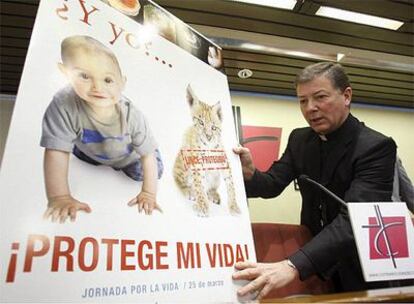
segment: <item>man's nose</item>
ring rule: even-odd
[[[310,98],[306,104],[306,108],[305,108],[307,112],[312,112],[318,110],[317,105],[313,98]]]

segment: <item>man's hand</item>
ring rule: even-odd
[[[248,284],[239,289],[237,293],[240,296],[244,296],[249,293],[253,293],[257,292],[258,294],[256,298],[259,300],[264,298],[272,290],[283,287],[291,282],[300,275],[297,270],[287,264],[287,260],[275,263],[263,263],[241,262],[235,264],[236,271],[232,276],[234,280],[251,280]]]
[[[62,196],[57,196],[49,198],[48,208],[44,214],[44,219],[48,219],[51,218],[52,222],[58,222],[63,223],[69,218],[73,223],[76,219],[76,215],[78,211],[84,211],[90,214],[91,210],[88,204],[80,202],[72,197],[71,195],[60,195]]]
[[[244,180],[249,180],[253,177],[255,170],[255,169],[250,151],[248,148],[242,147],[238,147],[233,148],[234,153],[239,155],[240,157],[242,168],[243,176]]]
[[[143,209],[146,215],[151,215],[153,210],[157,210],[162,213],[162,211],[161,207],[157,204],[156,199],[156,195],[152,193],[144,191],[141,191],[137,196],[128,202],[128,206],[132,206],[136,204],[138,205],[138,212],[142,212]]]

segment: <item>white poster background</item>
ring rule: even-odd
[[[237,143],[232,117],[229,91],[226,76],[162,38],[154,36],[148,49],[131,47],[126,40],[127,32],[137,36],[141,26],[100,1],[90,0],[47,1],[40,3],[14,110],[0,174],[0,212],[1,238],[0,301],[103,302],[237,302],[236,291],[238,286],[232,282],[233,266],[220,265],[220,260],[224,262],[224,243],[232,248],[234,255],[238,244],[245,259],[256,260],[240,164],[232,149]],[[157,198],[164,214],[155,211],[152,216],[137,213],[137,208],[127,206],[127,202],[139,193],[141,184],[130,179],[121,172],[102,166],[92,166],[71,156],[69,167],[69,182],[72,195],[79,200],[89,203],[92,209],[90,214],[79,212],[76,221],[63,224],[54,223],[41,219],[47,205],[43,175],[43,148],[39,146],[42,117],[54,94],[67,83],[57,67],[60,57],[60,43],[64,38],[75,34],[92,36],[112,49],[119,61],[127,82],[123,93],[144,113],[159,144],[165,169],[158,186]],[[223,203],[211,207],[210,216],[201,218],[195,214],[191,204],[177,189],[172,176],[174,160],[181,146],[183,134],[192,122],[186,96],[186,88],[189,83],[200,99],[210,104],[221,102],[223,114],[222,137],[236,187],[236,198],[241,211],[240,215],[229,215],[224,180],[219,188]],[[161,249],[165,254],[159,261],[169,269],[140,270],[137,265],[137,244],[144,239],[150,241],[153,247],[144,252],[155,259],[155,242],[167,242]],[[51,272],[53,248],[56,236],[71,237],[75,243],[73,255],[74,271],[66,271],[67,259],[59,258],[59,271]],[[79,269],[78,250],[80,241],[88,237],[94,238],[99,244],[98,266],[92,271],[86,272]],[[127,264],[136,266],[136,270],[120,270],[120,245],[113,245],[113,271],[106,270],[107,248],[101,242],[102,238],[135,241],[135,245],[126,246],[133,255],[126,258]],[[45,235],[50,242],[50,248],[44,255],[33,258],[31,271],[23,273],[28,235]],[[200,245],[200,267],[178,269],[176,243]],[[6,276],[13,254],[16,259],[15,281],[6,284]],[[216,263],[212,266],[205,245],[216,249]],[[110,23],[115,24],[119,35],[120,28],[124,29],[113,45],[109,44],[115,37]],[[81,2],[90,12],[93,6],[99,10],[90,14],[87,25]],[[85,262],[90,265],[92,246],[85,249],[89,257]],[[19,249],[11,249],[14,242],[19,243]],[[103,296],[105,287],[109,295]]]
[[[365,281],[373,281],[396,280],[414,278],[414,228],[405,203],[363,203],[359,202],[357,203],[348,203],[348,209],[350,214],[351,222],[363,271]],[[404,258],[395,258],[396,268],[394,268],[391,258],[379,259],[370,259],[370,247],[369,228],[362,227],[369,225],[368,218],[371,217],[377,218],[374,205],[379,206],[382,217],[393,217],[397,216],[405,218],[405,227],[407,235],[408,257]]]

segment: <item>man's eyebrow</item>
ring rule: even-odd
[[[327,90],[323,89],[321,89],[317,91],[312,93],[311,95],[316,95],[320,93],[327,93]],[[297,95],[298,98],[302,98],[306,97],[306,95]]]
[[[312,94],[313,95],[319,94],[320,93],[324,93],[328,92],[324,89],[321,89],[317,91]]]

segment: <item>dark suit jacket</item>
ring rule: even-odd
[[[246,182],[246,189],[249,197],[259,197],[268,198],[278,196],[292,180],[304,174],[321,183],[347,202],[354,202],[391,201],[396,151],[396,146],[393,140],[367,127],[350,114],[347,119],[341,127],[331,134],[327,135],[327,141],[323,142],[317,134],[310,128],[304,128],[296,129],[291,133],[286,150],[280,160],[273,163],[270,169],[264,173],[256,170],[252,180]],[[337,290],[358,290],[370,288],[375,288],[364,283],[355,245],[347,210],[334,200],[323,193],[313,185],[299,179],[299,185],[302,197],[301,223],[307,226],[314,235],[313,239],[289,258],[298,269],[302,280],[314,274],[327,278],[333,275],[336,279]]]

